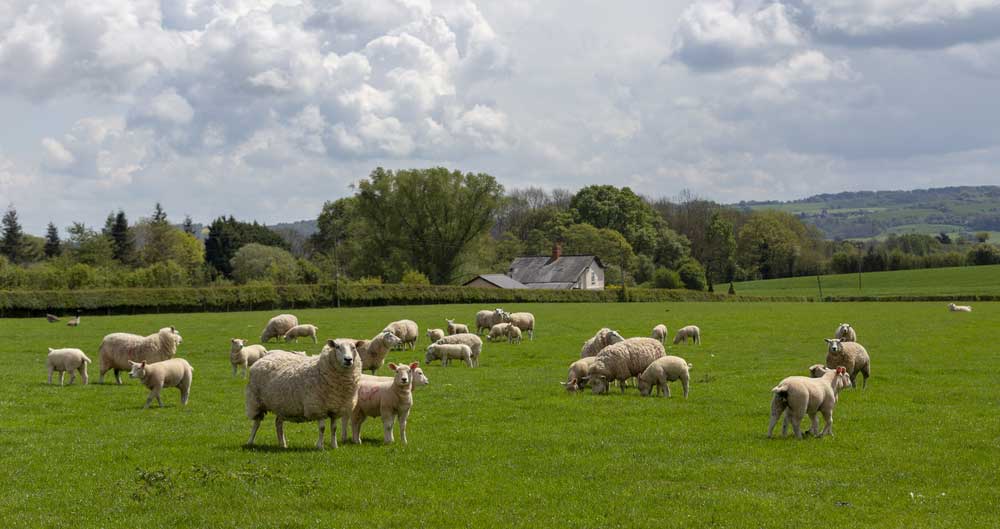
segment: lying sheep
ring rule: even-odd
[[[956,312],[972,312],[972,306],[963,306],[952,303],[948,305],[949,311]]]
[[[470,347],[471,351],[471,359],[474,367],[479,367],[479,359],[482,348],[482,340],[477,334],[466,333],[443,337],[434,344],[464,344]]]
[[[664,356],[653,361],[638,377],[638,388],[642,396],[649,396],[655,386],[657,394],[661,394],[665,397],[670,397],[671,393],[668,382],[680,380],[682,384],[684,398],[688,398],[689,388],[689,369],[693,366],[678,356]]]
[[[625,339],[619,332],[608,328],[602,328],[591,338],[585,342],[581,350],[580,357],[582,358],[596,356],[601,350],[610,345],[624,341]]]
[[[246,339],[233,338],[231,342],[230,359],[232,367],[232,376],[236,376],[239,368],[242,367],[243,371],[243,376],[245,379],[248,373],[248,368],[269,352],[266,349],[263,345],[246,345]]]
[[[426,334],[430,342],[432,343],[442,338],[447,334],[441,329],[428,329]]]
[[[130,362],[146,362],[153,363],[173,358],[176,354],[177,346],[182,343],[182,338],[173,326],[160,329],[157,333],[144,337],[127,333],[114,333],[106,335],[103,339],[99,349],[100,365],[99,383],[103,383],[105,373],[109,370],[114,370],[114,376],[117,384],[122,384],[119,372],[131,369]]]
[[[625,390],[625,381],[630,378],[638,376],[656,359],[665,356],[664,345],[652,338],[629,338],[624,341],[607,346],[598,354],[594,363],[591,367],[589,383],[594,394],[607,393],[611,382],[617,380],[623,394]]]
[[[381,417],[383,422],[384,444],[393,443],[393,425],[398,416],[401,443],[407,445],[406,428],[408,416],[413,403],[412,392],[414,381],[414,372],[420,364],[400,365],[391,362],[388,367],[395,372],[395,377],[362,377],[359,383],[356,404],[351,415],[351,422],[354,444],[360,444],[360,433],[361,425],[367,417]]]
[[[583,389],[586,385],[590,375],[590,369],[596,360],[596,356],[588,356],[575,361],[570,365],[566,382],[561,383],[567,391],[575,392]]]
[[[517,343],[521,343],[522,339],[522,333],[520,329],[516,326],[511,324],[506,326],[505,332],[508,342],[512,344]]]
[[[487,340],[492,342],[497,341],[504,339],[507,335],[507,328],[511,326],[509,323],[499,323],[490,328],[489,334],[487,336]]]
[[[60,321],[60,319],[58,316],[48,313],[47,312],[46,317],[46,318],[49,323],[54,323]]]
[[[476,324],[477,328],[476,333],[478,335],[493,328],[495,325],[503,322],[506,314],[501,308],[498,308],[493,310],[482,310],[477,313],[476,318]]]
[[[384,363],[384,361],[390,351],[401,344],[402,340],[391,332],[387,331],[382,331],[370,340],[354,340],[354,345],[361,359],[362,365],[362,371],[370,370],[373,375]]]
[[[317,343],[317,335],[318,327],[310,324],[304,324],[300,325],[296,325],[284,333],[284,341],[287,343],[293,340],[297,343],[299,337],[311,337],[314,344]]]
[[[651,336],[652,338],[657,340],[664,344],[668,336],[668,330],[666,325],[662,324],[658,324],[653,328]]]
[[[275,423],[279,446],[287,447],[282,423],[287,420],[294,422],[317,421],[319,436],[316,446],[319,450],[323,448],[326,418],[331,419],[331,446],[337,448],[336,418],[350,416],[357,401],[357,389],[361,373],[361,364],[354,345],[348,340],[328,340],[318,356],[305,357],[283,352],[271,352],[251,367],[249,382],[246,389],[246,415],[253,423],[247,445],[252,446],[261,421],[268,411],[275,413]]]
[[[700,328],[694,325],[688,325],[678,330],[672,344],[687,343],[688,338],[690,338],[694,344],[700,344]]]
[[[88,374],[88,364],[92,362],[80,349],[70,348],[64,348],[58,349],[48,348],[48,354],[46,360],[46,364],[48,372],[48,384],[52,384],[53,372],[59,372],[60,386],[63,386],[64,375],[67,371],[71,374],[69,384],[72,385],[78,371],[82,380],[82,384],[87,385],[89,381]]]
[[[129,376],[140,380],[150,391],[143,408],[147,409],[155,398],[160,407],[164,407],[160,398],[160,391],[165,387],[178,387],[181,393],[181,404],[186,405],[188,401],[193,374],[193,368],[186,360],[179,358],[174,358],[154,363],[143,362],[139,363],[130,361],[131,370]]]
[[[504,313],[503,317],[504,321],[518,327],[522,331],[528,333],[529,339],[533,341],[533,333],[535,325],[535,319],[532,313],[524,312],[518,312],[514,313]]]
[[[835,338],[839,339],[843,342],[857,342],[857,337],[855,329],[848,323],[842,323],[840,325],[835,333]]]
[[[261,343],[266,343],[273,338],[281,337],[292,328],[298,325],[298,318],[290,314],[281,314],[270,319],[262,332],[260,340]]]
[[[419,332],[417,324],[411,320],[399,320],[389,324],[382,330],[391,332],[401,339],[402,343],[400,346],[403,349],[409,348],[411,350],[415,348],[415,344],[418,338]]]
[[[846,342],[836,339],[826,339],[827,347],[826,367],[833,369],[841,366],[845,367],[853,385],[855,384],[857,375],[860,372],[863,376],[863,389],[866,388],[867,380],[870,376],[870,358],[865,348],[860,344],[856,342]]]
[[[446,344],[436,343],[428,346],[426,350],[425,363],[429,364],[434,360],[440,359],[443,366],[448,366],[451,359],[464,360],[467,366],[474,367],[471,348],[467,345],[463,344]]]
[[[774,427],[781,415],[785,413],[782,429],[782,436],[787,435],[787,430],[790,422],[797,439],[801,439],[800,423],[807,413],[811,419],[811,428],[807,431],[818,437],[828,434],[832,435],[833,412],[839,392],[846,387],[852,387],[852,382],[844,367],[839,367],[835,370],[829,370],[819,378],[796,376],[787,377],[771,390],[773,394],[771,415],[768,431],[768,438],[772,437]],[[822,413],[826,423],[823,432],[818,432],[818,420],[817,411]]]
[[[463,333],[469,333],[468,325],[455,323],[455,319],[446,319],[447,325],[447,335],[453,335]]]

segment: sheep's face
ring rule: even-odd
[[[240,338],[235,338],[231,340],[232,347],[237,350],[243,348],[245,345],[245,340],[239,339]]]
[[[346,342],[334,342],[332,347],[336,365],[345,369],[352,367],[356,358],[356,349],[353,343]]]
[[[622,342],[626,339],[616,330],[610,330],[606,337],[606,341],[607,345],[613,345],[613,344]]]
[[[566,382],[560,382],[568,392],[576,392],[579,388],[579,382],[576,377],[571,375]]]
[[[397,336],[389,331],[383,331],[382,338],[387,345],[391,348],[395,347],[403,341]]]
[[[592,390],[592,394],[603,394],[608,392],[609,386],[608,379],[604,376],[592,377],[588,380]]]
[[[955,310],[956,306],[956,304],[952,303],[948,305],[948,308],[951,310]]]
[[[146,362],[138,363],[133,362],[129,361],[131,368],[129,375],[130,378],[134,378],[141,379],[144,377],[145,373]]]
[[[409,387],[413,379],[413,372],[418,366],[417,362],[409,365],[398,365],[394,363],[390,363],[388,366],[390,370],[395,371],[394,380],[394,385],[401,387]]]
[[[840,353],[842,350],[841,339],[826,339],[828,346],[828,353]]]
[[[642,377],[637,377],[637,385],[641,396],[649,396],[651,392],[652,388],[652,383],[646,380]]]
[[[416,387],[429,385],[429,381],[421,368],[417,367],[413,370],[412,377],[413,375],[413,386]]]
[[[436,356],[433,351],[433,347],[429,346],[426,350],[425,359],[425,363],[429,363],[434,360]]]
[[[828,370],[826,366],[822,364],[815,364],[809,367],[809,371],[812,378],[819,378],[823,376]]]

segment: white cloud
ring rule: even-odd
[[[47,137],[42,139],[42,144],[46,156],[45,161],[46,165],[57,170],[65,169],[71,166],[76,160],[75,156],[68,150],[57,140]]]

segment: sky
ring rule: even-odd
[[[90,0],[83,2],[0,0],[0,209],[14,204],[27,232],[41,234],[50,220],[63,229],[75,220],[99,227],[110,210],[124,209],[132,221],[149,215],[158,200],[176,223],[186,215],[205,224],[221,214],[270,223],[315,218],[324,202],[352,194],[352,186],[375,168],[445,167],[494,175],[505,187],[577,188],[592,184],[627,185],[649,197],[674,197],[683,190],[721,202],[799,198],[822,192],[1000,184],[1000,0],[697,0],[693,1],[515,0]]]

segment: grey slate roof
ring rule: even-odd
[[[500,288],[509,289],[525,289],[529,287],[503,274],[482,274],[463,284],[467,285],[476,279],[480,278]]]
[[[514,260],[509,269],[509,275],[521,283],[531,288],[569,288],[575,283],[586,268],[596,261],[598,266],[605,268],[596,256],[573,255],[565,256],[565,255],[550,263],[551,256],[520,257]],[[550,286],[536,287],[535,284],[549,284]],[[556,286],[563,283],[568,283],[568,286]]]

